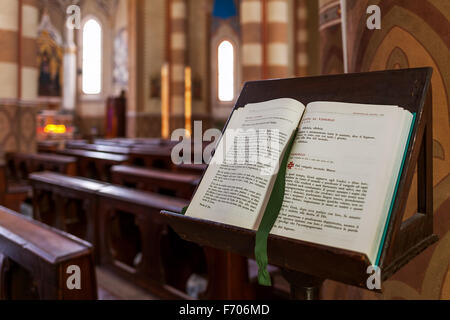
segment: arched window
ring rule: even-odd
[[[235,93],[235,59],[234,46],[230,41],[224,40],[219,44],[218,49],[218,97],[219,101],[224,102],[228,102],[233,101]]]
[[[102,26],[94,19],[88,19],[83,27],[82,34],[83,49],[82,56],[82,66],[83,70],[82,79],[82,90],[84,94],[100,94],[102,90]]]

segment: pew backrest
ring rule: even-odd
[[[9,178],[16,180],[27,180],[30,173],[41,171],[53,171],[73,176],[76,175],[76,158],[67,156],[45,153],[10,153],[6,155],[8,179]]]
[[[19,265],[29,272],[37,285],[39,298],[44,300],[49,299],[97,299],[97,290],[95,272],[93,263],[92,246],[88,243],[65,233],[33,220],[29,219],[0,206],[0,251],[4,263],[6,258]],[[71,290],[68,285],[69,277],[78,267],[81,272],[81,290]],[[9,290],[5,288],[7,281],[2,281],[0,291],[4,293]],[[5,279],[9,275],[5,275],[7,268],[3,268],[3,275],[0,274],[0,279]]]
[[[164,193],[185,199],[190,199],[198,184],[201,176],[195,174],[181,173],[177,173],[164,170],[150,169],[139,167],[127,166],[121,165],[112,167],[111,170],[112,182],[119,185],[126,186],[157,193]]]
[[[56,173],[52,172],[38,172],[30,175],[30,180],[31,184],[43,183],[55,185],[66,188],[72,188],[78,190],[89,192],[95,192],[106,186],[107,184],[97,181],[85,178],[79,177],[74,177]]]
[[[167,210],[175,210],[172,212],[181,212],[183,208],[189,204],[189,202],[185,200],[162,195],[139,190],[136,190],[124,187],[111,185],[99,190],[98,193],[102,200],[109,199],[117,200],[122,202],[146,207],[157,212],[163,209],[167,208]]]
[[[123,155],[114,154],[102,152],[98,152],[85,150],[73,149],[65,149],[57,152],[60,154],[74,157],[83,158],[94,160],[98,160],[110,162],[121,163],[128,161],[128,157]]]
[[[91,144],[83,144],[85,145],[80,145],[73,147],[69,147],[69,149],[75,149],[91,151],[97,152],[101,152],[115,154],[124,155],[128,155],[130,151],[130,149],[126,147],[116,146],[101,145]]]
[[[2,162],[0,165],[0,201],[2,201],[3,194],[6,192],[7,188],[6,169],[5,165]]]

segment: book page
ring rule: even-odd
[[[186,213],[187,216],[196,217],[233,225],[250,229],[256,229],[259,223],[273,185],[278,169],[279,162],[289,140],[297,128],[305,108],[300,102],[292,99],[279,99],[255,104],[249,104],[234,111],[230,119],[226,130],[222,138]]]
[[[396,179],[395,170],[399,170],[399,164],[402,158],[406,134],[413,115],[396,106],[375,106],[329,102],[317,102],[308,105],[301,123],[288,165],[286,177],[286,187],[284,203],[274,227],[271,233],[292,238],[365,253],[373,260],[374,242],[383,226],[383,220],[386,216]]]

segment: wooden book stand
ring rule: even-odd
[[[246,83],[234,109],[250,104],[278,98],[293,98],[305,104],[315,101],[331,101],[388,105],[397,105],[417,114],[399,185],[379,263],[382,281],[386,280],[426,248],[437,241],[437,236],[433,234],[432,137],[432,98],[430,85],[432,68],[419,68],[376,72],[250,82]],[[368,277],[367,269],[370,263],[366,255],[359,253],[286,238],[280,236],[270,235],[268,241],[268,251],[269,263],[281,267],[285,277],[291,283],[291,294],[293,298],[302,299],[318,298],[320,286],[324,279],[328,279],[365,288]],[[255,231],[163,211],[162,214],[168,223],[182,238],[202,245],[230,251],[250,258],[254,258]],[[404,210],[416,167],[418,172],[418,213],[403,222]]]

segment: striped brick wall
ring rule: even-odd
[[[4,152],[13,151],[35,152],[36,130],[36,113],[40,106],[32,102],[38,95],[37,38],[37,33],[39,18],[38,0],[1,0],[0,5],[0,120],[0,159]]]
[[[282,78],[288,76],[289,55],[288,50],[288,0],[265,0],[265,4],[266,10],[264,10],[266,15],[265,19],[266,23],[265,31],[266,37],[266,43],[265,47],[266,53],[266,71],[265,73],[267,78]]]
[[[307,23],[308,11],[306,1],[308,0],[296,0],[295,19],[295,46],[296,50],[295,54],[296,74],[298,76],[307,76],[308,74],[308,35]]]
[[[170,7],[170,61],[171,65],[170,76],[171,116],[177,116],[184,115],[184,105],[185,73],[186,59],[187,29],[187,7],[186,0],[171,0]],[[172,130],[177,128],[171,128]]]
[[[243,81],[259,80],[263,78],[263,52],[262,29],[262,0],[241,0],[240,20],[241,24],[242,40],[242,63]]]
[[[19,22],[18,20],[19,0],[2,0],[0,3],[0,81],[0,98],[15,99],[18,95],[18,47],[18,42]]]
[[[242,56],[243,80],[247,81],[271,78],[280,78],[288,76],[289,62],[288,34],[289,6],[289,0],[241,0],[241,14],[240,18],[242,38]]]
[[[0,98],[31,100],[37,98],[38,84],[37,47],[36,43],[37,39],[37,32],[39,16],[39,12],[37,0],[1,0],[0,5],[0,82]],[[22,10],[22,19],[19,18],[19,10]],[[22,35],[19,41],[19,31]],[[22,66],[19,72],[19,66]],[[19,80],[21,84],[19,87]]]
[[[26,100],[32,100],[37,98],[38,94],[38,82],[39,74],[37,62],[37,31],[39,23],[39,15],[38,0],[23,0],[22,9],[22,31],[21,46],[22,50],[21,59],[22,68],[21,73],[21,99]]]

